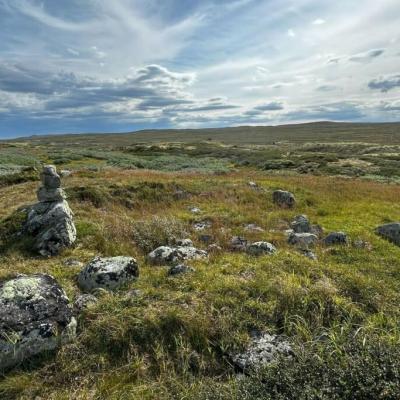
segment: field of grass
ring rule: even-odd
[[[382,144],[347,142],[262,144],[243,143],[236,145],[197,140],[189,144],[174,140],[170,143],[112,143],[107,145],[95,140],[77,147],[70,139],[48,138],[13,142],[0,146],[0,160],[9,165],[7,154],[23,154],[25,158],[15,158],[17,167],[33,168],[43,162],[56,162],[59,169],[70,169],[75,172],[63,180],[75,218],[78,234],[76,247],[48,260],[31,254],[26,243],[8,239],[20,223],[19,207],[36,202],[34,170],[10,171],[0,185],[0,279],[11,277],[18,273],[48,273],[56,277],[72,301],[80,294],[75,277],[81,268],[63,265],[66,259],[73,258],[85,263],[97,255],[107,256],[126,255],[136,257],[140,266],[140,278],[125,289],[99,296],[99,301],[79,315],[77,339],[55,352],[36,357],[0,377],[0,398],[57,400],[116,399],[195,399],[225,400],[232,399],[400,399],[400,248],[375,235],[374,228],[383,223],[400,220],[399,141]],[[206,260],[190,262],[195,272],[173,277],[167,276],[167,267],[154,267],[146,263],[145,256],[152,247],[165,242],[169,236],[190,237],[199,249],[208,247],[200,239],[208,233],[221,248]],[[245,348],[253,330],[282,335],[293,345],[294,358],[280,359],[256,373],[238,375],[230,355]],[[308,259],[287,244],[285,232],[294,216],[306,213],[312,222],[322,225],[326,232],[341,230],[347,232],[353,243],[360,238],[371,246],[316,247],[317,261]],[[237,234],[252,241],[266,240],[276,245],[278,252],[273,255],[257,257],[230,251],[229,239]],[[294,193],[298,202],[294,210],[281,209],[272,203],[272,191],[283,188]],[[211,227],[201,232],[194,230],[193,223],[205,220],[211,221]],[[264,232],[247,232],[244,227],[252,222],[263,228]],[[309,163],[321,165],[303,173],[300,168]],[[347,168],[359,168],[367,173],[342,173]],[[189,207],[200,207],[201,214],[191,214]],[[392,172],[385,175],[379,169],[390,166]],[[247,184],[250,180],[258,184],[257,190]]]

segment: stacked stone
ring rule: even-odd
[[[43,167],[41,175],[41,181],[42,185],[38,190],[37,195],[39,202],[31,207],[29,211],[27,220],[24,228],[26,232],[35,237],[35,250],[43,256],[53,256],[58,254],[62,249],[72,246],[76,239],[76,229],[73,220],[73,214],[66,200],[66,195],[64,191],[61,187],[61,181],[60,177],[57,173],[55,166],[48,165]]]
[[[43,167],[43,170],[40,176],[41,178],[42,186],[38,189],[37,196],[39,202],[55,202],[62,201],[66,199],[66,195],[64,191],[61,187],[61,180],[59,175],[57,174],[56,167],[51,165],[47,165]]]

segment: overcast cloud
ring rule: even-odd
[[[41,133],[123,131],[151,128],[278,124],[319,120],[352,121],[400,121],[400,9],[398,0],[340,0],[336,2],[310,0],[87,0],[0,0],[0,138]]]

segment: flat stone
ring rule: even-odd
[[[171,265],[178,264],[185,260],[193,260],[205,258],[209,255],[205,250],[200,250],[194,247],[185,247],[181,246],[175,247],[164,246],[160,246],[148,254],[147,259],[150,264],[155,265]]]
[[[251,370],[257,370],[269,364],[274,361],[280,356],[289,357],[293,357],[293,351],[291,345],[288,341],[281,337],[265,333],[263,334],[254,334],[250,342],[244,352],[236,354],[231,357],[233,362],[237,368],[244,372]]]
[[[43,186],[38,189],[37,193],[37,197],[40,203],[41,202],[59,202],[65,200],[67,196],[66,195],[65,191],[61,188],[48,188]]]
[[[318,241],[318,237],[315,235],[311,233],[291,233],[288,239],[288,243],[295,246],[303,249],[307,249],[308,248],[315,245]]]
[[[89,292],[95,289],[115,290],[125,284],[134,281],[139,275],[139,268],[135,259],[131,257],[118,256],[106,258],[96,257],[84,267],[78,276],[78,286],[84,291]]]
[[[264,241],[258,241],[260,242],[255,242],[249,245],[246,250],[248,254],[258,256],[268,254],[274,254],[276,251],[276,247],[272,244],[268,242]]]

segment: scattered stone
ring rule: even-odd
[[[235,366],[243,372],[251,370],[257,370],[269,364],[275,360],[280,356],[289,357],[293,357],[293,351],[290,343],[281,337],[276,335],[264,334],[255,333],[245,351],[241,353],[232,356],[232,360]]]
[[[264,232],[264,229],[260,227],[255,224],[248,224],[243,228],[247,231],[254,232]]]
[[[65,259],[63,262],[64,265],[70,267],[82,267],[83,265],[83,263],[76,259],[72,258],[67,258],[69,259]]]
[[[40,254],[44,256],[53,256],[59,254],[62,249],[72,246],[76,239],[76,229],[73,220],[73,214],[65,198],[65,192],[60,187],[61,181],[54,166],[44,166],[41,175],[41,181],[43,186],[39,188],[37,195],[39,202],[29,208],[27,219],[23,227],[23,232],[35,237],[34,249]]]
[[[288,208],[293,208],[296,202],[294,195],[290,192],[281,190],[277,190],[273,192],[273,202],[279,206],[281,207]]]
[[[60,172],[60,176],[63,177],[67,177],[72,175],[72,171],[68,170],[61,170]]]
[[[328,246],[333,245],[344,245],[348,244],[348,237],[346,233],[342,232],[331,232],[324,240],[324,244]]]
[[[64,291],[52,276],[43,274],[35,275],[21,275],[15,278],[0,283],[0,370],[11,367],[30,357],[45,351],[53,350],[76,336],[76,321],[72,314],[72,310],[67,297]]]
[[[193,247],[193,243],[191,239],[187,238],[185,239],[180,239],[176,240],[176,244],[177,246],[186,247]]]
[[[202,212],[201,211],[200,208],[196,207],[191,207],[190,206],[189,211],[194,214],[198,214]]]
[[[168,274],[168,275],[172,276],[176,275],[183,274],[191,272],[195,272],[195,269],[189,266],[182,264],[178,264],[180,265],[173,266],[169,269]]]
[[[82,312],[85,309],[95,304],[98,300],[94,295],[90,294],[83,294],[79,296],[78,296],[74,303],[74,310],[78,313]]]
[[[289,236],[288,241],[288,243],[295,246],[303,249],[307,249],[312,246],[316,244],[318,240],[317,236],[311,233],[294,233],[294,232]]]
[[[308,249],[299,249],[300,253],[302,254],[306,257],[312,260],[317,260],[317,257],[315,253]]]
[[[400,246],[400,222],[393,222],[395,223],[390,223],[377,227],[375,231],[378,235],[384,238],[398,246]]]
[[[177,246],[179,247],[160,246],[147,255],[147,259],[150,264],[155,265],[171,265],[178,264],[185,260],[206,258],[208,255],[206,251],[198,249],[194,247],[187,247]]]
[[[208,246],[207,251],[210,253],[217,253],[222,251],[222,249],[218,244],[214,243]]]
[[[274,254],[276,251],[276,247],[272,244],[268,242],[262,241],[258,241],[260,242],[255,242],[246,247],[247,253],[253,255],[257,256],[267,254]]]
[[[310,233],[311,231],[311,225],[309,220],[307,216],[305,215],[299,215],[294,218],[294,219],[291,224],[291,227],[295,233]]]
[[[373,247],[370,243],[366,241],[361,239],[358,239],[353,242],[353,247],[359,249],[365,249],[369,251],[370,251],[374,248]]]
[[[234,238],[233,236],[230,242],[230,249],[233,251],[245,251],[247,247],[248,241],[244,238],[239,236],[235,236]]]
[[[254,189],[258,189],[259,188],[256,182],[252,181],[250,181],[246,184],[249,184],[247,185]]]
[[[204,234],[203,234],[199,236],[199,240],[202,242],[207,244],[211,243],[214,239],[212,235]]]
[[[205,230],[211,227],[212,225],[210,221],[202,221],[194,223],[193,227],[196,231],[200,231]]]
[[[84,267],[78,276],[78,284],[81,289],[88,292],[98,288],[109,290],[113,290],[123,285],[136,279],[139,275],[139,268],[135,258],[119,256],[115,257],[104,258],[96,257]]]

